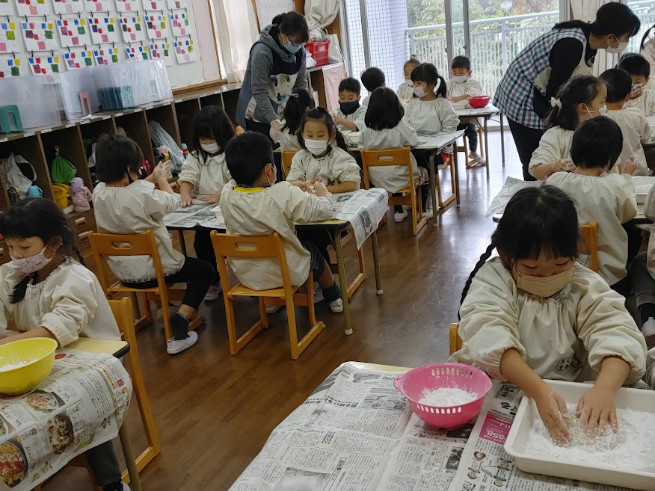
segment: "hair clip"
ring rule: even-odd
[[[552,108],[557,107],[560,109],[562,109],[562,105],[561,100],[554,97],[551,97],[550,100],[550,104]]]

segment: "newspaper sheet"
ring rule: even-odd
[[[493,199],[487,210],[486,214],[487,218],[496,215],[502,215],[507,204],[515,193],[521,189],[528,187],[534,187],[543,184],[539,181],[524,181],[524,180],[512,177],[507,177],[503,186],[497,195]]]
[[[127,372],[119,360],[110,355],[85,353],[79,350],[58,350],[51,375],[34,390],[22,395],[0,397],[0,489],[29,490],[55,473],[75,456],[116,437],[127,412],[132,392],[132,386]]]
[[[354,230],[357,247],[359,249],[370,235],[376,230],[380,221],[387,211],[388,205],[388,195],[386,190],[378,188],[372,188],[368,190],[360,190],[350,193],[333,194],[330,198],[333,204],[335,218],[348,221]]]
[[[202,202],[196,202],[194,199],[194,203],[190,206],[185,208],[180,208],[164,216],[163,222],[166,227],[171,228],[185,229],[202,228],[221,230],[226,229],[220,208],[217,204],[210,204]]]

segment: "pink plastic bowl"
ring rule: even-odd
[[[488,104],[490,100],[490,96],[475,96],[473,97],[469,97],[468,100],[469,105],[473,108],[483,108]]]
[[[397,377],[393,382],[394,386],[407,398],[414,412],[426,423],[436,428],[455,429],[463,426],[476,417],[480,410],[485,397],[493,385],[486,373],[477,368],[467,365],[456,363],[435,363],[413,369]],[[440,388],[459,388],[479,395],[476,400],[460,406],[440,407],[424,405],[418,402],[422,396],[424,389],[436,390]]]

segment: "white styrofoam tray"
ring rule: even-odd
[[[521,471],[542,474],[584,481],[590,481],[606,484],[650,491],[655,490],[655,473],[647,472],[630,472],[587,465],[579,465],[558,460],[552,460],[541,457],[531,456],[526,450],[531,427],[535,418],[540,418],[534,400],[528,397],[523,397],[509,433],[505,442],[505,451],[514,457],[514,462]],[[622,388],[618,392],[616,398],[616,408],[628,408],[634,410],[655,413],[655,391],[639,389]],[[546,380],[565,400],[569,404],[577,404],[581,396],[590,388],[591,384]]]

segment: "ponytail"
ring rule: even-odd
[[[345,151],[349,151],[344,137],[342,133],[337,128],[336,133],[336,142],[338,147]]]
[[[37,273],[33,273],[25,276],[20,282],[15,285],[11,294],[11,298],[10,300],[11,304],[16,304],[23,300],[26,293],[27,287],[30,283],[35,283],[37,277]]]
[[[445,79],[441,76],[439,74],[438,78],[438,82],[439,80],[438,86],[435,91],[435,95],[438,97],[447,97],[447,85]]]
[[[641,40],[640,47],[640,51],[642,51],[643,50],[649,35],[651,32],[655,27],[655,26],[651,26],[651,27],[647,29],[643,36]]]
[[[476,264],[474,268],[470,274],[465,284],[460,301],[460,307],[465,299],[470,288],[472,281],[474,277],[482,266],[484,265],[491,255],[496,246],[492,239],[492,241],[480,258]],[[459,317],[459,311],[458,313],[458,319]]]

